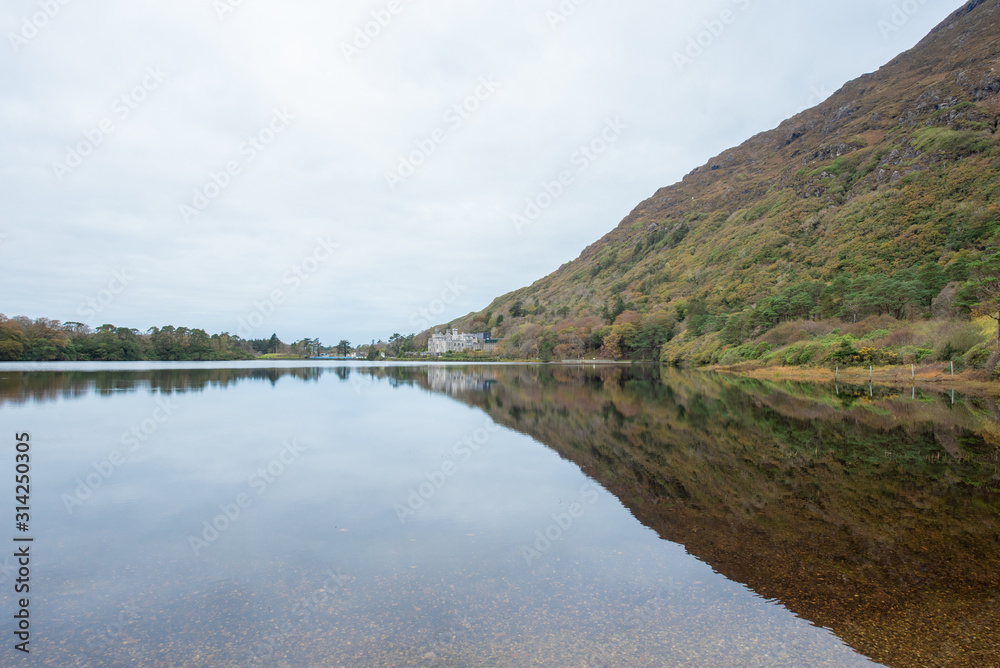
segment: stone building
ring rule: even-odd
[[[439,355],[454,352],[460,352],[466,350],[488,352],[495,351],[497,341],[491,338],[489,333],[461,333],[455,328],[442,333],[437,330],[428,340],[428,352],[433,355]]]

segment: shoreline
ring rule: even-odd
[[[730,366],[716,365],[703,367],[713,371],[751,378],[774,381],[794,381],[820,383],[840,382],[845,384],[866,385],[870,383],[898,387],[919,387],[942,391],[955,389],[964,393],[982,396],[1000,396],[1000,382],[985,379],[982,371],[959,371],[953,375],[939,364],[928,366],[916,367],[912,375],[910,365],[899,366],[874,367],[869,381],[869,370],[861,367],[845,367],[836,371],[832,369],[800,366],[757,367],[745,365],[734,365]]]

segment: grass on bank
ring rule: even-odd
[[[935,368],[942,372],[954,362],[954,369],[970,379],[987,380],[1000,377],[1000,354],[997,350],[996,321],[986,317],[970,320],[937,320],[903,321],[887,316],[873,316],[856,323],[845,323],[838,320],[786,322],[758,337],[739,345],[723,345],[717,332],[692,339],[681,336],[662,347],[661,362],[678,363],[686,359],[703,366],[729,367],[735,370],[799,367],[828,370],[863,369],[866,376],[869,367],[901,367],[910,375],[910,365],[914,365],[930,378]]]

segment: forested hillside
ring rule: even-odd
[[[469,331],[488,329],[504,340],[502,353],[510,357],[575,358],[599,351],[603,357],[637,357],[676,362],[713,363],[760,359],[794,342],[825,340],[814,352],[828,362],[835,353],[856,363],[950,358],[982,367],[997,363],[984,351],[997,324],[963,323],[971,317],[996,312],[992,278],[1000,274],[1000,258],[994,245],[1000,208],[1000,0],[979,0],[965,4],[916,46],[877,71],[850,82],[823,103],[723,153],[645,201],[606,236],[583,251],[579,258],[534,284],[496,299],[486,310],[449,323]],[[773,341],[763,338],[782,323],[801,323]],[[799,350],[790,363],[816,361],[813,354],[803,361]],[[866,335],[874,347],[855,342]]]

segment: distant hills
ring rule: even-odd
[[[660,189],[576,259],[532,285],[497,298],[488,308],[448,324],[470,331],[489,329],[505,340],[501,351],[510,357],[580,357],[601,350],[604,357],[662,357],[666,361],[718,362],[731,349],[761,340],[761,336],[788,321],[858,322],[875,315],[890,332],[894,322],[962,316],[970,310],[969,298],[956,300],[1000,223],[1000,0],[977,0],[963,5],[913,48],[878,70],[848,83],[829,99],[695,168],[679,183]],[[919,340],[903,356],[937,342]]]

